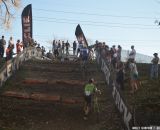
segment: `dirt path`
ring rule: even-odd
[[[3,130],[122,130],[123,126],[121,120],[115,107],[112,99],[111,94],[108,88],[104,82],[103,73],[99,72],[95,63],[89,64],[89,68],[86,73],[85,78],[81,71],[78,63],[53,63],[49,62],[29,61],[31,62],[26,62],[16,74],[16,76],[13,76],[6,84],[5,88],[1,90],[1,94],[7,91],[14,91],[23,92],[31,94],[35,93],[41,93],[55,95],[57,94],[64,98],[77,98],[83,100],[83,84],[76,84],[77,80],[81,82],[86,82],[90,77],[94,77],[97,81],[97,87],[102,90],[102,95],[99,96],[100,111],[99,122],[97,121],[96,114],[92,112],[89,117],[87,121],[83,120],[83,102],[76,103],[56,102],[38,100],[24,99],[12,97],[0,96],[0,128]],[[48,84],[50,83],[42,84],[28,84],[23,82],[26,78],[33,79],[47,79],[48,81],[55,80],[76,80],[75,84],[58,83]]]

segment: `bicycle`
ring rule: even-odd
[[[96,115],[96,119],[98,123],[99,121],[100,106],[98,100],[98,95],[96,94],[101,94],[101,91],[99,90],[98,89],[96,93],[95,91],[93,102],[93,106],[94,112]]]

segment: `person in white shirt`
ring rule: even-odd
[[[131,59],[135,60],[136,52],[136,50],[135,50],[133,45],[132,44],[131,49],[132,49],[130,53],[129,54],[129,60],[133,60]]]
[[[131,93],[134,93],[136,90],[137,92],[138,86],[140,86],[140,83],[138,77],[138,72],[136,64],[134,60],[132,58],[130,65],[129,63],[130,73],[130,84],[132,88]]]
[[[13,37],[10,37],[10,40],[8,42],[8,46],[11,46],[9,47],[14,48],[14,44]]]

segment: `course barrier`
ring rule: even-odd
[[[113,98],[113,99],[118,110],[119,111],[124,123],[126,129],[128,130],[132,130],[133,122],[133,117],[131,111],[128,106],[127,106],[125,101],[122,95],[116,82],[113,77],[114,73],[112,73],[111,68],[110,70],[111,66],[111,65],[107,63],[107,62],[102,56],[100,52],[101,52],[100,50],[96,50],[96,58],[97,62],[101,69],[104,74],[105,78],[109,88],[110,88],[109,90],[111,91]]]
[[[40,59],[42,58],[42,54],[41,49],[38,49],[34,47],[27,47],[29,48],[25,48],[20,54],[16,54],[18,55],[10,60],[6,61],[6,62],[2,67],[0,70],[0,87],[4,86],[3,85],[6,81],[15,71],[19,69],[20,66],[23,62],[28,60],[34,57],[35,58]]]

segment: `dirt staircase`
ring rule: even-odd
[[[120,117],[114,105],[109,89],[106,85],[104,81],[103,74],[99,70],[96,63],[89,63],[85,72],[81,70],[79,63],[71,61],[61,62],[30,60],[31,61],[26,61],[16,73],[16,74],[9,79],[4,86],[1,91],[0,104],[0,128],[4,130],[69,130],[122,130],[123,128]],[[96,115],[93,111],[90,115],[88,120],[86,121],[83,120],[83,97],[84,85],[92,76],[97,82],[97,86],[103,93],[98,97],[100,106],[99,121],[97,121]]]

